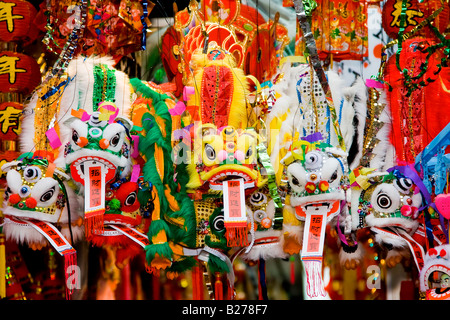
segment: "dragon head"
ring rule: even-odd
[[[450,247],[448,244],[434,247],[429,249],[424,258],[424,265],[420,272],[419,279],[420,277],[420,290],[423,292],[427,292],[427,300],[445,300],[450,299]]]
[[[121,181],[108,184],[106,191],[106,210],[104,216],[104,224],[117,223],[125,224],[130,227],[137,227],[142,221],[142,214],[140,208],[140,203],[137,196],[139,190],[139,186],[137,182],[127,181],[123,182]]]
[[[340,205],[340,200],[345,200],[345,195],[342,185],[345,172],[346,172],[343,152],[341,150],[323,142],[309,142],[305,140],[294,139],[290,150],[282,160],[282,162],[286,167],[286,173],[290,194],[290,205],[295,208],[297,217],[304,221],[308,210],[317,210],[322,207],[326,208],[328,218],[330,219],[339,213]]]
[[[46,159],[38,158],[24,157],[19,160],[10,162],[2,166],[2,170],[6,173],[6,186],[4,195],[3,212],[8,221],[17,219],[22,220],[36,220],[59,225],[67,232],[69,223],[82,219],[78,216],[77,203],[74,192],[68,185],[69,176],[61,169],[55,166]],[[21,224],[17,223],[5,223],[5,232],[9,237],[16,238],[32,243],[38,242],[45,239],[38,240],[23,228],[14,228]],[[78,232],[74,236],[78,238]]]
[[[130,154],[131,147],[129,133],[132,127],[132,122],[125,118],[112,116],[102,110],[100,105],[99,111],[94,112],[90,115],[84,114],[81,118],[73,116],[66,120],[64,124],[72,130],[70,141],[65,145],[65,160],[70,169],[71,174],[74,180],[80,183],[84,184],[85,170],[85,163],[88,161],[96,161],[103,165],[106,175],[106,182],[110,181],[117,175],[123,177],[127,175],[131,167],[131,159]]]
[[[217,129],[214,125],[204,125],[199,130],[199,134],[194,140],[194,148],[192,161],[189,165],[190,180],[188,184],[188,189],[203,189],[206,193],[213,192],[218,192],[222,191],[224,181],[239,179],[243,179],[244,183],[244,188],[249,192],[263,185],[264,181],[260,173],[257,160],[257,152],[256,148],[259,141],[259,136],[254,130],[246,129],[235,130],[232,126],[227,126],[221,130]]]
[[[352,201],[352,209],[353,223],[357,228],[366,227],[380,227],[397,226],[402,228],[409,233],[414,232],[418,226],[419,209],[422,204],[422,195],[419,189],[411,179],[395,171],[372,174],[369,180],[369,186],[359,193],[355,193],[355,197],[359,195],[359,200]]]

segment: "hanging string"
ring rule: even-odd
[[[258,279],[259,277],[258,286],[258,299],[261,300],[268,300],[267,290],[266,279],[266,275],[265,260],[261,257],[258,262]]]

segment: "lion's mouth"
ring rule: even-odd
[[[223,190],[223,182],[227,181],[242,179],[244,183],[244,189],[252,188],[255,187],[255,182],[247,173],[237,170],[227,170],[218,172],[212,176],[211,176],[209,180],[210,188],[214,190]]]
[[[88,160],[89,161],[93,164],[97,163],[102,164],[106,175],[110,169],[114,171],[118,168],[111,162],[103,158],[93,156],[89,156],[87,157],[83,157],[76,160],[72,165],[76,170],[77,173],[82,180],[84,180],[85,176],[85,164]]]

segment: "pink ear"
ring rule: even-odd
[[[236,159],[241,162],[244,161],[245,157],[245,155],[243,151],[239,150],[237,150],[234,154]]]
[[[227,152],[225,150],[221,150],[218,154],[218,158],[220,162],[224,161],[227,157]]]

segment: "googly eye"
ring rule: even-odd
[[[305,156],[305,167],[308,169],[317,169],[321,167],[323,158],[321,154],[315,151],[310,151],[312,152],[308,152]]]
[[[100,127],[104,127],[107,123],[107,121],[104,121],[100,120],[100,112],[96,111],[97,112],[92,113],[92,115],[91,115],[88,123],[92,126]]]
[[[392,206],[392,201],[390,197],[386,194],[379,194],[376,199],[377,203],[378,206],[383,209],[387,209]]]
[[[222,215],[218,215],[220,216],[215,217],[213,221],[213,226],[216,231],[223,231],[225,229],[224,218]]]
[[[338,170],[335,170],[328,181],[330,183],[334,182],[337,178],[338,176]]]
[[[249,147],[245,155],[245,159],[249,159],[253,154],[253,151],[252,147]]]
[[[103,132],[100,128],[96,127],[92,128],[90,128],[89,131],[89,135],[93,138],[97,138],[101,137]]]
[[[413,184],[412,180],[407,178],[401,178],[394,181],[394,185],[401,193],[405,194],[409,193]]]
[[[252,194],[250,198],[250,203],[256,206],[260,206],[267,202],[267,196],[260,192],[255,192],[257,193]]]
[[[26,181],[30,183],[34,183],[38,181],[42,176],[42,172],[40,168],[36,166],[29,166],[31,167],[26,167],[23,172],[23,176],[25,180]]]
[[[118,133],[114,135],[110,140],[110,145],[111,147],[115,147],[119,144],[120,140],[120,136]]]
[[[205,146],[205,153],[208,159],[212,161],[214,161],[216,158],[216,153],[214,149],[211,145],[207,144]]]
[[[53,196],[55,191],[55,187],[53,187],[47,191],[43,194],[42,195],[39,200],[41,201],[39,202],[46,202],[50,200]]]
[[[261,210],[258,210],[254,212],[254,220],[258,222],[260,222],[265,218],[267,217],[267,213],[265,211]]]
[[[24,198],[30,195],[31,191],[31,188],[28,186],[24,186],[26,185],[22,186],[19,190],[19,193],[20,197]]]
[[[77,131],[76,130],[72,130],[72,136],[71,138],[74,143],[77,144],[79,137],[79,135]]]
[[[124,205],[129,206],[134,205],[137,199],[137,195],[136,192],[133,192],[129,194],[125,200]]]

